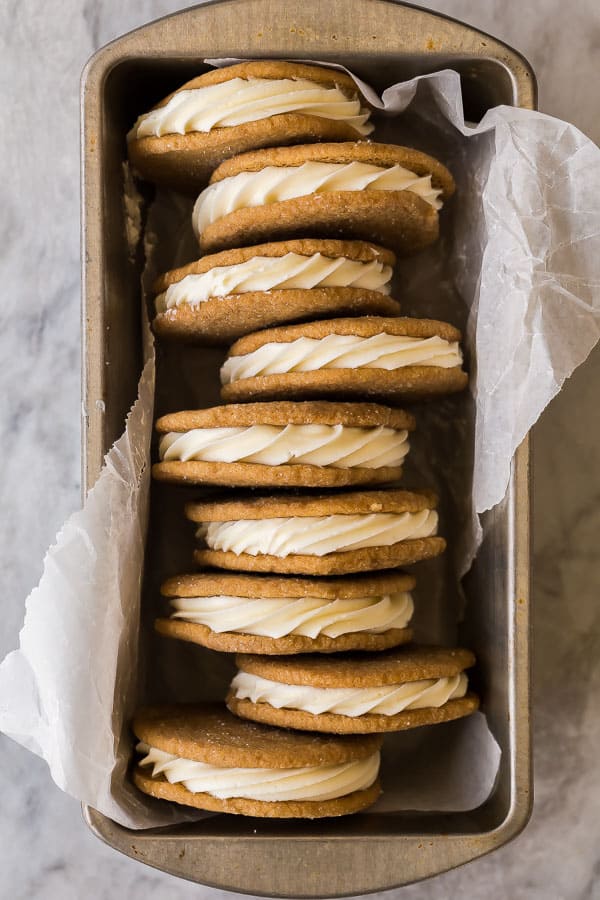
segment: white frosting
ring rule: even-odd
[[[170,617],[204,625],[217,633],[232,632],[278,638],[289,635],[297,635],[313,638],[323,635],[333,638],[356,632],[381,633],[389,630],[405,628],[413,615],[414,605],[410,592],[401,592],[395,594],[376,597],[329,600],[311,597],[293,598],[252,599],[233,596],[217,596],[193,598],[178,598],[170,601],[174,611]]]
[[[185,304],[196,305],[215,297],[222,297],[246,292],[291,289],[311,289],[317,287],[354,287],[389,294],[393,268],[376,260],[362,262],[342,257],[330,258],[318,253],[308,256],[291,252],[281,257],[255,257],[236,265],[216,267],[202,274],[190,274],[170,286],[156,298],[157,313]]]
[[[416,513],[381,513],[279,518],[269,518],[258,520],[241,520],[233,522],[211,522],[200,525],[196,536],[204,538],[209,549],[256,555],[267,554],[282,558],[292,554],[323,556],[330,553],[347,551],[374,546],[389,546],[401,541],[426,537],[436,534],[438,517],[435,510],[426,509]]]
[[[236,462],[252,463],[270,466],[305,464],[343,468],[363,467],[374,469],[386,466],[400,466],[409,449],[408,432],[385,427],[360,428],[337,425],[306,424],[281,426],[255,425],[246,427],[200,428],[184,432],[169,432],[160,439],[159,456],[164,461],[178,461],[197,460],[227,463]]]
[[[232,212],[244,208],[262,206],[312,194],[325,194],[335,191],[359,191],[366,190],[399,191],[406,190],[415,193],[436,209],[440,209],[443,203],[438,199],[442,192],[432,187],[430,175],[420,176],[400,166],[382,167],[361,162],[333,163],[310,161],[298,166],[267,166],[257,172],[241,172],[210,185],[199,195],[193,210],[192,221],[196,234],[200,235],[210,224]]]
[[[288,343],[268,343],[247,354],[227,358],[221,369],[221,382],[226,384],[246,378],[294,372],[302,372],[330,369],[376,368],[391,371],[410,366],[434,366],[444,368],[460,367],[462,363],[462,354],[458,342],[450,342],[440,337],[418,338],[381,333],[368,338],[352,335],[331,334],[319,339],[303,337]]]
[[[362,108],[357,93],[350,97],[337,86],[327,87],[305,79],[234,78],[221,83],[176,92],[166,104],[140,116],[130,132],[129,139],[170,134],[184,134],[192,132],[209,132],[214,128],[238,125],[285,113],[296,112],[348,123],[362,136],[370,134],[375,127],[369,123],[370,110]]]
[[[443,706],[448,700],[463,697],[467,690],[468,679],[464,672],[454,676],[422,680],[400,684],[360,688],[323,688],[306,685],[291,685],[275,682],[240,670],[233,680],[231,685],[237,699],[250,699],[252,703],[266,703],[276,708],[297,709],[315,714],[332,713],[353,717],[369,714],[396,715],[402,711]]]
[[[378,775],[380,760],[379,751],[363,759],[336,765],[313,766],[297,768],[255,768],[221,767],[175,756],[141,742],[135,748],[144,756],[139,762],[139,766],[152,766],[152,777],[162,775],[171,784],[181,783],[191,793],[207,793],[219,799],[241,798],[261,801],[276,802],[297,800],[308,801],[322,801],[346,796],[356,791],[365,790],[373,784]]]

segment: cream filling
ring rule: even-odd
[[[389,546],[401,541],[427,537],[437,533],[438,516],[435,510],[426,509],[416,513],[383,513],[277,518],[204,523],[197,529],[197,536],[203,538],[210,549],[256,556],[266,554],[282,558],[292,554],[323,556],[330,553],[350,551],[372,546]]]
[[[343,257],[329,258],[319,253],[307,256],[291,252],[281,257],[255,257],[236,265],[216,267],[202,274],[190,274],[170,286],[156,298],[157,314],[185,303],[194,306],[213,298],[248,292],[290,289],[310,289],[318,287],[353,287],[389,294],[392,274],[392,267],[375,260],[364,262],[353,260]]]
[[[405,629],[413,614],[414,604],[410,593],[403,592],[377,597],[328,600],[313,597],[293,598],[252,599],[234,596],[218,596],[190,598],[177,598],[171,601],[173,611],[171,618],[204,625],[217,633],[231,632],[262,636],[276,639],[289,635],[305,636],[313,639],[321,635],[334,638],[351,633],[364,632],[377,634],[393,629]]]
[[[171,432],[164,435],[159,442],[159,457],[165,461],[183,461],[194,460],[227,463],[240,462],[273,466],[301,464],[339,468],[363,467],[373,469],[389,466],[400,466],[409,449],[408,432],[384,427],[363,428],[334,425],[307,424],[282,426],[254,425],[246,427],[200,428],[184,432]]]
[[[210,224],[233,212],[243,208],[263,206],[312,194],[325,194],[335,191],[360,191],[364,190],[397,191],[406,190],[416,194],[436,209],[441,209],[441,191],[432,187],[430,175],[420,176],[400,166],[382,167],[361,162],[341,163],[330,163],[310,161],[298,166],[267,166],[257,172],[241,172],[210,185],[199,195],[193,210],[192,221],[196,235],[200,235]]]
[[[454,676],[435,679],[426,679],[408,683],[362,688],[322,688],[305,685],[289,685],[271,681],[256,675],[241,671],[234,677],[231,686],[237,699],[249,699],[252,703],[265,703],[274,707],[301,710],[314,714],[329,713],[355,717],[367,714],[394,715],[409,710],[442,706],[450,700],[466,695],[468,680],[464,672]]]
[[[268,343],[247,354],[229,357],[221,368],[221,384],[228,384],[242,379],[294,372],[304,372],[328,369],[349,369],[372,368],[392,371],[409,366],[434,366],[442,368],[461,367],[462,355],[458,342],[450,342],[440,337],[418,338],[381,333],[368,338],[352,335],[331,334],[319,339],[303,337],[288,343]]]
[[[235,126],[290,112],[298,112],[332,120],[342,121],[350,125],[362,136],[370,134],[375,127],[369,123],[370,110],[362,107],[357,93],[350,97],[338,87],[326,87],[306,79],[293,79],[235,78],[219,84],[179,91],[164,105],[140,116],[129,133],[129,139],[195,132],[210,132],[213,128]]]
[[[222,800],[238,798],[269,802],[302,801],[323,801],[345,796],[369,788],[377,778],[380,761],[379,751],[361,760],[335,765],[277,769],[271,768],[256,768],[220,767],[175,756],[140,742],[135,749],[144,756],[139,762],[139,766],[152,766],[152,777],[163,776],[171,784],[181,783],[191,793],[205,793]]]

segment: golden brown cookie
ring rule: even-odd
[[[192,220],[202,250],[206,252],[279,238],[289,239],[310,235],[318,237],[348,237],[374,241],[405,255],[417,252],[435,241],[439,230],[438,204],[453,194],[455,187],[451,174],[439,161],[419,151],[395,145],[354,142],[346,143],[311,144],[254,151],[227,160],[212,175],[209,186],[199,196],[195,205]],[[375,182],[364,185],[364,169],[352,168],[352,164],[374,166],[381,170],[382,186],[378,189]],[[395,167],[405,170],[409,176],[398,183],[398,189],[389,189]],[[373,177],[377,170],[368,170]]]
[[[337,141],[360,140],[369,129],[369,125],[361,127],[344,120],[331,118],[300,108],[233,125],[219,125],[219,98],[213,98],[212,115],[214,126],[207,130],[137,137],[140,118],[129,135],[129,159],[136,170],[146,179],[188,193],[197,192],[207,181],[212,171],[227,157],[257,148],[318,141]],[[196,91],[240,79],[239,86],[255,79],[309,81],[330,91],[337,90],[340,101],[355,100],[356,112],[368,113],[368,106],[352,78],[343,72],[322,67],[272,60],[257,60],[212,70],[186,83],[159,103],[152,111],[163,108],[175,97],[185,91]],[[252,111],[251,101],[244,105],[243,112]],[[231,113],[231,105],[224,107],[224,111]],[[264,110],[256,115],[264,116]]]
[[[441,554],[446,546],[446,541],[440,537],[429,537],[424,539],[406,540],[388,547],[377,547],[341,552],[333,552],[321,557],[312,555],[290,554],[284,558],[269,554],[256,555],[218,550],[200,549],[194,551],[194,560],[201,567],[215,567],[229,570],[265,573],[297,574],[311,576],[329,576],[369,572],[408,565],[435,557]]]
[[[461,333],[451,325],[434,320],[364,316],[356,318],[342,318],[273,328],[245,336],[233,345],[221,370],[222,397],[225,402],[321,397],[344,398],[363,397],[394,402],[416,400],[464,390],[468,383],[468,375],[462,368]],[[389,357],[396,352],[395,360]]]
[[[298,657],[238,656],[236,660],[239,670],[231,685],[226,704],[236,715],[263,723],[317,732],[362,734],[395,731],[448,721],[468,715],[478,709],[479,701],[475,694],[467,692],[467,678],[463,670],[475,664],[475,656],[469,650],[414,646],[373,654],[350,654],[335,657],[311,656]]]
[[[203,810],[263,818],[295,818],[312,819],[341,816],[356,813],[364,810],[375,803],[381,793],[379,778],[367,789],[353,792],[340,798],[318,801],[305,801],[269,802],[239,798],[221,799],[204,792],[192,793],[180,784],[171,784],[162,776],[150,777],[138,766],[134,769],[132,777],[135,784],[142,792],[154,797]]]
[[[364,688],[394,685],[426,679],[454,676],[475,664],[475,655],[469,649],[414,645],[384,654],[362,655],[348,655],[342,658],[334,657],[272,658],[241,654],[235,659],[239,669],[266,679],[290,685],[305,685],[323,688]]]
[[[413,635],[412,629],[407,627],[400,629],[389,629],[383,633],[356,632],[333,637],[321,634],[314,638],[298,635],[288,635],[275,639],[258,635],[229,632],[217,633],[207,626],[187,621],[160,618],[155,621],[156,631],[161,635],[194,643],[222,652],[231,653],[273,654],[334,653],[353,651],[380,651],[409,642]]]
[[[250,332],[282,323],[317,319],[334,315],[398,315],[400,304],[388,295],[389,283],[379,284],[391,276],[396,256],[390,251],[364,241],[352,241],[305,239],[275,242],[225,251],[206,256],[186,266],[167,272],[159,277],[154,286],[157,297],[157,312],[152,327],[159,337],[206,344],[228,343]],[[302,258],[310,260],[311,272],[304,275],[306,287],[278,287],[284,278],[299,270]],[[279,271],[270,271],[264,260],[274,260],[275,266],[285,256],[290,268],[283,277]],[[332,286],[327,264],[332,260],[341,265],[336,274],[337,285]],[[260,291],[249,277],[266,271],[267,277]],[[379,287],[359,286],[370,280]],[[228,278],[227,287],[223,286],[223,276]],[[253,260],[256,268],[248,270]]]
[[[307,575],[337,575],[394,568],[439,555],[445,548],[445,540],[437,535],[436,497],[431,491],[413,492],[391,489],[375,491],[360,491],[326,495],[295,495],[263,496],[186,504],[186,516],[201,524],[196,535],[206,543],[207,548],[195,551],[195,560],[203,566],[254,572],[272,572]]]
[[[207,521],[222,522],[240,519],[260,520],[266,518],[309,517],[316,516],[388,513],[415,513],[436,508],[438,496],[431,490],[411,491],[394,489],[390,490],[355,491],[341,493],[305,496],[292,494],[238,496],[234,499],[205,500],[186,504],[185,511],[187,518],[194,522],[203,522]]]
[[[282,402],[229,405],[194,411],[184,411],[164,416],[157,421],[156,428],[161,435],[159,450],[161,461],[152,467],[155,479],[179,483],[250,487],[339,487],[393,482],[402,476],[402,461],[408,450],[408,432],[416,426],[411,414],[374,404],[316,402],[304,403]]]
[[[170,618],[160,618],[154,623],[157,631],[166,636],[194,642],[220,651],[262,654],[333,653],[352,650],[369,651],[383,650],[409,641],[413,635],[408,623],[412,615],[413,604],[408,592],[415,586],[414,578],[401,572],[333,579],[280,578],[216,573],[181,576],[170,579],[162,585],[161,592],[171,598],[174,611]]]
[[[153,796],[202,809],[254,816],[281,818],[315,818],[356,812],[373,803],[380,791],[377,773],[381,740],[379,736],[325,737],[321,735],[307,735],[242,721],[230,714],[221,703],[159,707],[140,710],[134,721],[132,729],[145,746],[137,748],[141,755],[133,771],[133,780],[140,790]],[[334,796],[323,779],[324,773],[335,777],[337,766],[346,770]],[[165,774],[153,774],[156,757],[168,767]],[[286,783],[289,776],[302,769],[291,793]],[[220,783],[211,791],[210,781],[218,777]],[[257,770],[264,769],[266,777],[262,783]],[[179,760],[188,761],[183,772]],[[206,772],[205,766],[215,767],[213,772]],[[193,762],[201,764],[194,771]],[[148,756],[150,763],[141,765]],[[160,754],[171,754],[172,760]],[[276,780],[281,771],[281,781]]]

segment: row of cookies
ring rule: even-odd
[[[370,242],[374,239],[404,254],[425,247],[438,236],[438,210],[454,189],[451,175],[438,161],[411,149],[364,142],[372,130],[367,106],[351,78],[333,70],[270,61],[218,69],[188,83],[139,120],[130,133],[129,158],[146,178],[183,190],[202,190],[193,208],[193,226],[205,257],[158,280],[155,333],[201,343],[234,343],[221,371],[223,407],[167,415],[156,424],[162,436],[155,476],[171,481],[250,487],[370,487],[398,479],[415,419],[407,412],[363,400],[389,401],[461,389],[466,384],[456,330],[444,323],[398,318],[399,305],[389,294],[395,253]],[[281,817],[335,815],[363,808],[378,796],[379,739],[364,736],[455,718],[477,708],[463,671],[475,661],[469,652],[427,648],[391,649],[409,640],[414,580],[396,567],[441,553],[446,543],[438,535],[434,495],[393,489],[302,496],[285,494],[204,500],[185,507],[203,543],[195,561],[214,570],[168,580],[162,590],[172,601],[172,615],[155,623],[160,633],[241,655],[226,703],[237,718],[216,707],[152,709],[140,713],[134,725],[143,757],[133,779],[147,793],[203,808]]]

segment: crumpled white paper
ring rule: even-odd
[[[427,123],[448,151],[445,156],[460,185],[450,216],[451,251],[454,262],[453,285],[440,268],[440,295],[431,297],[436,253],[398,268],[409,298],[421,295],[419,309],[404,306],[408,314],[435,315],[466,326],[475,414],[471,510],[479,514],[504,498],[514,450],[567,377],[584,360],[598,339],[600,324],[600,150],[572,126],[539,113],[504,107],[490,110],[477,127],[464,122],[458,74],[448,70],[388,88],[380,101],[371,91],[369,96],[385,118],[378,128],[377,140],[398,139],[405,119],[397,114],[418,112],[423,148],[428,149]],[[43,578],[27,600],[19,649],[9,654],[0,666],[0,729],[46,760],[59,787],[124,825],[134,827],[167,824],[185,815],[139,794],[124,777],[132,746],[127,726],[135,703],[141,580],[149,485],[149,451],[153,410],[154,358],[150,351],[139,383],[139,396],[128,417],[125,432],[108,453],[104,467],[83,508],[68,520],[45,558]],[[457,734],[450,777],[445,757],[423,755],[419,733],[398,737],[410,779],[395,771],[382,808],[469,809],[484,801],[491,790],[498,765],[498,749],[480,714],[454,726]],[[478,519],[468,511],[459,521],[465,535],[451,572],[464,572],[479,540]],[[178,648],[175,661],[185,658],[185,648]],[[427,767],[420,772],[417,762],[427,758]]]

